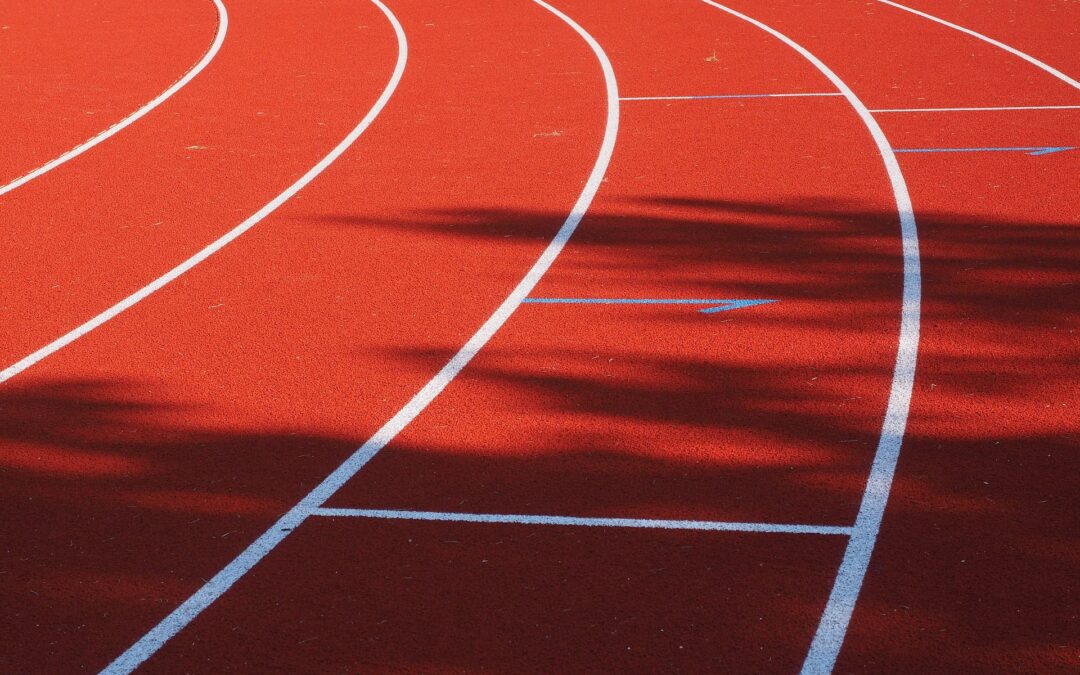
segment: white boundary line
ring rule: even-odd
[[[780,93],[758,94],[730,94],[708,95],[668,96],[624,97],[620,98],[621,101],[649,101],[682,100],[729,99],[781,98],[808,97],[824,97],[843,96],[838,92],[813,92],[811,93]]]
[[[326,155],[295,182],[256,212],[231,230],[168,272],[91,319],[4,369],[0,373],[0,385],[110,320],[159,290],[202,262],[263,220],[312,181],[344,153],[366,130],[386,105],[402,76],[407,52],[403,34],[399,34],[399,54],[394,71],[384,90],[373,106],[357,125]],[[388,15],[392,16],[379,0],[371,0]],[[400,29],[393,19],[395,30]]]
[[[1046,105],[1044,106],[1007,106],[985,107],[960,107],[938,108],[902,108],[870,109],[870,113],[900,113],[923,112],[958,112],[981,111],[1016,111],[1039,110],[1065,110],[1080,109],[1080,105]]]
[[[922,17],[929,20],[943,25],[971,36],[995,46],[1016,56],[1043,70],[1076,89],[1080,90],[1080,82],[1072,78],[1042,61],[1028,54],[994,39],[970,29],[963,27],[940,18],[890,0],[878,0],[879,2]]]
[[[913,385],[919,339],[921,284],[920,262],[916,224],[908,190],[897,159],[887,138],[871,113],[845,82],[814,55],[782,33],[752,18],[711,0],[702,1],[752,24],[794,49],[831,81],[844,95],[861,119],[875,142],[889,177],[900,221],[903,259],[903,283],[901,318],[896,359],[890,391],[878,445],[852,533],[826,606],[802,669],[803,674],[831,673],[841,648],[881,525],[891,486],[907,421]]]
[[[800,534],[837,535],[849,535],[853,532],[851,526],[837,526],[749,522],[589,517],[505,514],[492,514],[335,508],[318,508],[313,511],[312,516],[455,522],[542,525],[629,528],[677,530]]]
[[[569,17],[542,0],[532,0],[567,24],[586,41],[600,63],[605,81],[608,107],[605,130],[599,154],[580,195],[563,225],[525,276],[480,328],[437,374],[370,438],[337,468],[257,539],[191,596],[121,655],[102,672],[110,675],[130,672],[153,654],[215,601],[303,522],[427,407],[457,375],[510,317],[552,264],[585,214],[600,186],[614,148],[618,128],[619,104],[617,87],[612,67],[598,42]],[[371,0],[379,6],[394,25],[401,47],[397,77],[404,63],[405,36],[396,18],[379,0]]]
[[[218,27],[216,35],[210,47],[199,62],[194,66],[180,79],[152,100],[125,118],[76,147],[32,171],[0,187],[0,196],[17,188],[80,155],[118,133],[146,115],[181,89],[200,73],[216,56],[225,38],[228,26],[228,12],[220,0],[212,0],[218,12]]]

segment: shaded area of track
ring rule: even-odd
[[[843,542],[831,538],[795,542],[793,535],[729,535],[487,525],[318,519],[308,523],[162,654],[146,672],[211,672],[205,654],[229,654],[253,673],[276,667],[291,671],[434,672],[788,672],[797,667],[820,608],[818,589],[828,585]],[[297,574],[317,561],[319,574]]]
[[[924,334],[922,367],[908,440],[873,576],[868,581],[862,613],[841,668],[920,670],[935,667],[967,668],[974,664],[982,672],[1067,672],[1074,667],[1080,636],[1073,621],[1080,599],[1073,572],[1080,549],[1071,494],[1080,432],[1076,422],[1080,301],[1072,290],[1080,281],[1080,240],[1073,178],[1080,169],[1077,156],[1063,155],[1037,166],[1027,156],[941,160],[925,156],[904,161],[918,207],[943,209],[961,201],[974,211],[966,218],[937,223],[931,218],[923,230],[927,317],[935,317]],[[965,261],[952,259],[965,248],[982,251]]]
[[[343,524],[336,521],[318,525],[269,561],[248,586],[238,587],[235,600],[226,599],[211,626],[229,623],[229,630],[195,631],[196,647],[182,650],[194,671],[203,655],[236,648],[230,637],[260,644],[268,638],[289,646],[290,657],[328,665],[362,663],[380,667],[505,665],[518,662],[505,651],[473,649],[465,627],[489,615],[506,595],[487,596],[478,586],[506,575],[500,589],[521,589],[520,605],[534,608],[505,624],[524,654],[537,656],[547,642],[543,635],[558,635],[574,657],[588,662],[585,638],[600,627],[623,626],[603,641],[605,662],[618,662],[626,645],[637,651],[650,646],[660,660],[647,662],[663,668],[679,645],[666,641],[669,633],[686,638],[704,663],[747,664],[746,672],[769,667],[766,656],[797,664],[807,635],[794,633],[778,644],[776,632],[756,633],[757,615],[790,622],[793,611],[812,623],[820,596],[779,590],[793,578],[805,579],[810,560],[820,561],[821,588],[830,580],[836,553],[813,553],[820,545],[803,540],[760,543],[754,538],[714,539],[719,535],[648,535],[602,532],[572,533],[434,524]],[[77,558],[43,577],[39,570],[14,569],[21,596],[120,606],[137,601],[168,610],[156,600],[183,591],[174,575],[154,573],[146,564],[149,551],[119,566],[112,551],[91,542],[117,540],[117,526],[136,514],[155,523],[156,556],[188,557],[191,546],[207,546],[204,532],[213,531],[224,546],[232,539],[253,536],[258,519],[270,518],[288,506],[274,477],[286,461],[294,472],[349,448],[353,439],[316,433],[307,427],[276,427],[267,423],[249,429],[192,425],[192,420],[218,417],[212,408],[163,407],[146,393],[155,390],[152,381],[121,382],[58,381],[14,388],[2,399],[6,449],[28,444],[38,448],[34,474],[9,464],[19,478],[4,487],[16,503],[21,495],[56,505],[39,514],[44,528],[36,533],[58,551],[71,541],[82,551]],[[937,553],[927,544],[913,552],[914,560],[893,550],[876,559],[871,579],[896,565],[895,573],[905,575],[908,563],[923,569],[933,561],[954,554],[955,531],[941,529],[950,517],[961,517],[965,529],[986,543],[950,563],[956,568],[947,578],[954,592],[982,593],[983,603],[996,601],[979,590],[983,576],[1000,574],[993,551],[1009,547],[1020,571],[1036,563],[1044,573],[1023,582],[1031,598],[1040,598],[1069,577],[1072,538],[1067,535],[1072,477],[1056,471],[1058,459],[1069,452],[1069,437],[1046,433],[1067,428],[1066,413],[1048,409],[1030,425],[1001,433],[952,426],[955,408],[969,408],[1004,388],[1019,396],[1037,396],[1045,388],[1067,388],[1075,355],[1068,350],[1069,317],[1076,309],[1050,300],[1058,294],[1058,278],[1076,267],[1071,252],[1059,245],[1071,226],[1049,222],[991,221],[976,242],[968,230],[971,214],[923,214],[924,232],[950,244],[924,260],[928,277],[957,290],[945,303],[928,306],[927,325],[939,327],[958,312],[1014,317],[1018,311],[1034,325],[1057,326],[1064,333],[1056,353],[1033,355],[987,336],[979,353],[961,357],[946,345],[928,345],[925,356],[934,367],[935,379],[920,386],[920,395],[938,398],[937,425],[909,438],[909,447],[927,457],[899,479],[891,516],[908,522],[900,545],[908,547],[907,533],[941,532]],[[564,501],[568,511],[585,506],[608,513],[662,512],[654,498],[681,489],[680,509],[714,510],[717,496],[695,491],[694,484],[754,487],[759,491],[787,481],[807,492],[818,503],[858,497],[861,476],[853,471],[848,484],[823,484],[813,470],[793,471],[789,466],[730,468],[714,476],[702,466],[653,456],[630,461],[622,448],[605,448],[600,438],[585,439],[579,456],[512,459],[522,448],[520,439],[479,456],[455,446],[403,445],[393,451],[415,467],[435,467],[384,485],[367,485],[391,493],[421,480],[434,490],[443,481],[447,502],[456,494],[470,495],[456,510],[478,506],[477,499],[499,500],[504,483],[485,479],[494,460],[519,484],[523,475],[533,487],[532,505],[547,498],[545,491],[557,485],[562,496],[591,495],[586,504]],[[505,382],[512,392],[530,385],[551,413],[583,421],[605,418],[617,421],[687,425],[686,416],[636,408],[627,401],[671,399],[670,389],[643,390],[630,381],[601,374],[569,380],[535,380],[536,373],[478,369],[477,376]],[[940,606],[928,622],[924,598],[897,590],[895,582],[881,592],[892,621],[924,639],[927,624],[948,639],[968,621],[963,606]],[[633,589],[654,584],[667,599],[653,598],[658,615],[629,611],[642,605],[614,602],[569,613],[527,598],[549,598],[558,591],[568,597],[590,597],[599,586],[617,597],[629,587],[589,576],[613,567],[624,569]],[[718,368],[714,363],[659,363],[700,382],[705,396],[727,377],[744,383],[752,378],[759,394],[728,399],[727,405],[747,408],[792,398],[782,379]],[[254,449],[275,463],[249,463],[263,472],[242,479],[217,464],[218,477],[197,489],[176,487],[156,476],[186,471],[196,456],[204,473],[209,450],[229,464]],[[1014,253],[1019,243],[1013,235],[992,233],[1006,226],[1023,226],[1026,255],[1010,259],[1008,274],[1037,279],[1025,292],[1005,284],[962,284],[963,280],[991,260]],[[334,609],[327,621],[293,621],[272,605],[253,613],[251,601],[259,596],[288,607],[290,616],[310,616],[318,608],[349,606],[364,615],[365,649],[360,652],[333,647],[358,638]],[[743,627],[745,642],[760,648],[756,657],[724,643],[716,652],[705,648],[720,630],[680,599],[684,591],[716,597],[710,621]],[[852,208],[790,205],[781,209],[809,218],[875,219],[884,216]],[[744,582],[717,581],[711,591],[698,589],[690,571],[727,579],[751,561],[776,571],[759,578],[747,569]],[[423,646],[402,635],[426,635],[425,625],[462,625],[458,638]],[[55,480],[60,475],[97,484],[95,489],[80,491],[78,529],[56,528],[73,517],[69,484]],[[444,586],[443,613],[408,611],[409,604],[429,597],[436,581]],[[1014,480],[1017,469],[1044,477],[1037,499]],[[304,569],[311,580],[281,595],[280,574],[292,576]],[[1025,534],[1002,535],[1002,518],[1013,519],[1026,512]],[[904,660],[900,654],[856,658],[883,669]],[[559,577],[535,552],[538,545],[565,562]],[[966,322],[964,330],[981,336],[1000,321]],[[1053,630],[1062,618],[1044,614],[1032,629]],[[773,204],[720,207],[740,211],[773,211]],[[74,613],[71,626],[94,631],[102,629]],[[716,421],[697,417],[705,433],[717,433]],[[267,657],[259,650],[249,653],[255,668]],[[793,430],[815,421],[796,417],[791,422]],[[814,375],[823,381],[836,374],[824,368]],[[568,463],[585,468],[580,474],[567,475]],[[663,552],[664,562],[650,561],[656,546]],[[45,463],[53,477],[45,481],[27,476],[44,476]],[[691,320],[672,313],[667,320],[685,323]],[[1061,373],[1050,381],[1031,373]],[[1030,305],[1031,297],[1046,296],[1044,304]],[[756,602],[764,602],[758,615],[748,610]],[[612,483],[630,488],[606,493]],[[999,365],[1006,360],[1014,365],[1005,373]],[[604,551],[617,552],[618,566]],[[461,586],[447,586],[448,574]],[[755,316],[752,321],[768,323],[770,318]],[[835,551],[836,543],[824,543],[827,551]],[[663,624],[665,633],[647,631]],[[956,464],[966,454],[972,462]],[[918,588],[912,578],[902,583]]]

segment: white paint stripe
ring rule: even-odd
[[[987,36],[970,29],[966,28],[929,14],[898,3],[891,0],[878,0],[879,2],[922,17],[966,34],[993,45],[1026,61],[1050,74],[1074,88],[1080,90],[1080,82],[1072,78],[1042,61],[1028,54]]]
[[[889,177],[900,221],[903,259],[903,282],[901,319],[896,360],[887,406],[877,449],[851,538],[802,670],[806,674],[830,673],[842,645],[878,534],[891,487],[908,416],[917,356],[919,335],[921,286],[920,261],[916,225],[908,190],[897,159],[886,136],[866,106],[838,76],[814,55],[785,35],[754,19],[711,0],[701,0],[761,29],[788,45],[811,63],[841,91],[862,120],[874,140]]]
[[[202,262],[263,220],[312,181],[344,153],[370,125],[386,105],[401,78],[405,61],[405,52],[402,46],[394,71],[386,87],[374,105],[359,123],[341,142],[296,181],[264,206],[230,231],[160,277],[86,322],[6,368],[0,372],[0,383],[5,382],[135,305],[173,281]],[[379,0],[372,0],[379,8],[386,10]]]
[[[852,527],[838,526],[718,521],[584,517],[538,515],[487,514],[393,510],[350,509],[345,508],[320,508],[313,511],[313,516],[457,522],[599,527],[710,531],[771,533],[837,535],[851,535]]]
[[[620,101],[648,101],[681,100],[722,99],[742,99],[765,98],[810,97],[824,97],[843,96],[838,92],[818,92],[814,93],[782,93],[760,94],[732,94],[710,95],[678,96],[627,97],[621,97]]]
[[[228,26],[228,13],[221,0],[212,0],[218,12],[218,26],[216,35],[209,49],[198,63],[189,70],[184,76],[163,92],[130,115],[80,145],[26,174],[0,187],[0,196],[13,190],[80,155],[118,133],[149,113],[195,78],[216,56],[225,38]]]
[[[618,127],[619,109],[618,92],[611,64],[598,43],[569,17],[542,0],[532,0],[566,23],[587,42],[600,63],[605,81],[608,107],[605,130],[599,154],[581,194],[561,228],[519,284],[461,349],[417,394],[344,462],[230,563],[102,672],[110,674],[127,673],[148,658],[222,595],[305,520],[412,421],[448,385],[514,312],[554,261],[580,222],[601,184],[613,151]],[[380,0],[372,0],[381,8],[394,25],[401,47],[400,68],[404,63],[405,37],[398,22]]]
[[[941,108],[900,108],[878,109],[870,109],[870,113],[900,113],[923,112],[957,112],[980,111],[1014,111],[1037,110],[1063,110],[1080,109],[1080,105],[1048,105],[1044,106],[1008,106],[986,107],[963,107]]]

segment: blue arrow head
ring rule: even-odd
[[[1075,147],[1067,146],[1060,147],[1052,147],[1040,148],[1032,152],[1026,153],[1032,156],[1038,156],[1045,155],[1057,152],[1076,149]]]
[[[738,299],[726,301],[721,305],[708,307],[698,310],[702,313],[711,314],[731,310],[766,304],[776,302],[776,300],[768,299]]]

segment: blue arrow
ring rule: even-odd
[[[766,299],[656,299],[634,298],[533,298],[524,298],[523,303],[550,304],[676,304],[711,305],[698,311],[709,314],[776,302],[776,300]]]
[[[1075,146],[1061,146],[1059,147],[991,147],[969,148],[925,148],[903,149],[894,149],[894,153],[924,153],[957,152],[1024,152],[1032,156],[1039,156],[1064,151],[1077,149]]]

